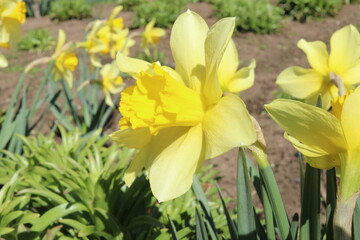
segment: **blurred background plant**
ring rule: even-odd
[[[318,19],[335,16],[340,10],[343,2],[342,0],[279,0],[277,5],[284,10],[284,15],[288,15],[294,19],[301,22],[305,22],[311,19]]]
[[[51,19],[54,20],[62,21],[72,19],[82,19],[91,17],[92,13],[91,12],[91,7],[87,4],[85,0],[57,0],[50,3],[50,9],[48,13],[48,14]]]
[[[17,46],[18,50],[23,51],[33,51],[39,53],[44,52],[51,49],[55,44],[55,40],[47,29],[33,29],[28,32],[27,35],[22,38],[17,44]]]
[[[216,16],[220,18],[234,16],[236,17],[236,29],[240,31],[261,33],[262,34],[267,34],[276,32],[281,27],[282,13],[281,9],[271,4],[266,0],[251,1],[247,0],[230,0],[226,1],[216,0],[212,0],[214,7]]]

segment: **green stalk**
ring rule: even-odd
[[[351,240],[352,238],[352,218],[359,193],[358,193],[345,200],[340,194],[338,197],[335,210],[333,223],[334,233],[334,239],[337,240]]]
[[[261,176],[261,184],[262,200],[264,208],[265,221],[266,225],[266,231],[267,239],[270,240],[274,240],[276,239],[275,234],[275,228],[273,219],[274,219],[273,213],[268,195],[266,192],[266,189],[264,185],[264,181]]]
[[[280,238],[284,240],[285,239],[291,239],[290,229],[290,225],[284,205],[282,200],[281,195],[276,182],[275,177],[271,168],[268,164],[266,166],[262,167],[259,168],[260,175],[261,175],[268,194],[271,205],[272,205],[276,222],[279,229]]]
[[[251,240],[257,240],[256,231],[256,225],[250,188],[248,171],[245,153],[243,148],[239,148],[239,151],[237,163],[237,221],[238,239]]]

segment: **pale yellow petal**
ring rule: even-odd
[[[344,133],[345,136],[350,149],[354,149],[356,148],[360,149],[360,93],[360,88],[358,87],[355,91],[346,98],[342,109],[341,118],[341,122]]]
[[[186,84],[183,81],[183,80],[179,74],[173,69],[167,66],[162,66],[163,69],[168,73],[169,73],[172,78],[181,83]]]
[[[131,161],[129,166],[126,171],[124,175],[124,180],[126,185],[129,187],[133,182],[136,178],[138,174],[142,169],[146,167],[146,161],[149,148],[147,147],[145,147],[138,152]]]
[[[340,154],[340,182],[339,193],[345,200],[349,198],[358,192],[359,192],[360,188],[360,176],[359,172],[360,166],[360,149],[358,148],[359,149],[354,149]]]
[[[325,43],[318,41],[308,42],[303,39],[301,39],[300,41],[299,39],[297,46],[301,49],[303,50],[307,57],[309,63],[312,68],[317,71],[323,75],[328,75],[329,73],[328,62],[329,56]]]
[[[335,116],[323,109],[297,101],[284,99],[277,99],[265,107],[268,112],[275,122],[285,130],[288,134],[302,143],[313,149],[318,149],[331,155],[335,155],[347,148],[346,144],[340,123]]]
[[[152,65],[149,63],[143,60],[138,59],[129,57],[120,52],[118,52],[116,58],[116,62],[121,72],[125,72],[131,76],[135,79],[137,79],[138,74],[142,71],[152,71]]]
[[[58,40],[57,45],[55,49],[55,53],[58,53],[64,44],[66,39],[66,35],[64,31],[61,29],[59,29],[58,34]]]
[[[311,69],[305,69],[300,67],[294,66],[295,67],[290,67],[282,71],[276,79],[276,83],[284,92],[289,94],[294,97],[302,99],[307,98],[318,92],[321,88],[323,83],[327,78],[316,71]]]
[[[360,60],[358,60],[354,66],[346,71],[340,74],[339,75],[342,80],[347,87],[350,87],[351,85],[358,84],[360,83]]]
[[[126,147],[139,149],[143,147],[149,143],[151,139],[151,135],[149,129],[147,128],[143,128],[131,129],[130,128],[123,130],[119,130],[111,134],[110,135],[110,139],[115,142],[121,146],[126,146]]]
[[[310,164],[310,166],[314,167],[315,168],[328,170],[329,169],[340,166],[340,161],[338,157],[334,157],[329,155],[323,155],[325,156],[315,157],[304,157],[305,161]]]
[[[328,153],[321,149],[316,146],[311,146],[313,147],[308,146],[289,135],[285,132],[284,134],[284,138],[291,142],[294,147],[305,156],[312,157],[320,157],[326,155],[328,155]]]
[[[0,37],[2,43],[3,42],[16,41],[20,40],[21,36],[21,25],[17,20],[9,18],[6,18],[2,20],[3,27],[0,28],[5,30],[0,33],[4,34],[5,35]]]
[[[247,146],[255,142],[257,138],[255,129],[252,121],[244,103],[237,95],[231,94],[220,99],[220,101],[213,107],[206,112],[203,122],[203,128],[205,136],[206,148],[206,153],[205,158],[207,159],[216,157],[230,150],[235,147],[243,146]]]
[[[229,92],[235,93],[243,91],[249,88],[254,84],[255,74],[255,70],[256,64],[255,60],[252,60],[249,65],[248,67],[241,68],[240,70],[236,72],[234,76],[230,80],[228,83],[227,87]]]
[[[175,69],[182,77],[187,86],[193,89],[199,93],[201,92],[201,83],[205,78],[205,50],[204,45],[208,30],[208,27],[205,21],[196,13],[189,10],[188,11],[180,15],[175,22],[172,29],[170,40],[170,45],[175,64]]]
[[[229,79],[231,79],[235,73],[239,65],[239,62],[237,50],[234,41],[231,39],[228,44],[218,68],[218,79],[222,88],[226,86]]]
[[[0,68],[4,68],[8,66],[8,62],[6,58],[3,54],[0,53]]]
[[[233,33],[235,26],[235,18],[223,18],[213,25],[209,31],[205,41],[205,53],[206,75],[206,79],[203,90],[203,94],[208,105],[214,104],[221,98],[222,92],[218,79],[218,68],[223,57],[225,51]]]
[[[159,140],[165,137],[165,140],[169,139],[168,133],[173,135],[169,138],[173,138],[171,142],[161,150],[152,163],[149,169],[149,177],[151,189],[154,195],[160,202],[170,200],[176,198],[185,193],[190,189],[193,181],[193,176],[196,170],[202,150],[203,136],[201,125],[198,125],[187,129],[185,128],[174,128],[167,131],[160,132],[159,134],[167,134],[167,136],[159,136]],[[160,143],[160,149],[164,143]],[[177,136],[174,140],[173,136]],[[153,147],[157,147],[154,144]]]
[[[354,66],[358,62],[360,55],[360,36],[358,31],[353,25],[349,25],[337,31],[333,34],[330,40],[331,50],[329,60],[329,66],[332,71],[337,74],[341,74],[341,73],[346,71]]]

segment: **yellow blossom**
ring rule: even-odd
[[[72,73],[75,69],[78,63],[78,59],[75,54],[76,53],[71,52],[70,46],[69,44],[65,45],[64,45],[66,38],[65,32],[63,30],[59,30],[58,40],[56,48],[54,53],[51,58],[56,61],[55,62],[53,72],[53,80],[56,81],[63,79],[67,82],[70,88],[72,87],[73,83],[73,75]]]
[[[321,95],[323,100],[323,107],[327,109],[330,105],[331,100],[339,96],[339,90],[342,95],[349,91],[356,84],[360,82],[360,53],[360,36],[358,31],[353,25],[349,25],[337,31],[333,34],[330,40],[331,52],[328,53],[325,43],[318,41],[308,42],[302,39],[298,42],[298,47],[304,51],[307,56],[311,69],[307,69],[296,66],[288,68],[281,72],[276,81],[283,91],[297,98],[306,99],[310,104],[315,104],[319,95]]]
[[[115,60],[113,63],[104,65],[101,70],[100,73],[102,80],[101,85],[105,96],[105,100],[106,102],[109,106],[113,106],[113,104],[110,93],[111,94],[116,94],[121,92],[124,86],[122,77],[118,75],[120,74],[120,72],[117,66]]]
[[[6,43],[12,40],[16,40],[20,38],[21,33],[20,24],[23,24],[25,21],[26,15],[26,7],[25,2],[18,0],[0,0],[0,43]]]
[[[358,107],[360,104],[360,87],[353,92],[346,96],[335,99],[332,104],[333,106],[332,113],[323,109],[297,101],[281,99],[276,100],[265,107],[270,115],[286,132],[285,136],[298,150],[306,156],[306,160],[312,167],[323,169],[329,169],[335,167],[339,167],[341,177],[339,190],[341,198],[347,200],[360,190],[360,176],[359,172],[360,168],[360,111]]]
[[[142,45],[145,47],[151,47],[156,45],[159,41],[161,37],[165,36],[166,32],[164,29],[154,27],[156,22],[155,19],[153,19],[146,25],[145,30],[141,35],[142,39]]]
[[[217,78],[218,67],[234,30],[235,18],[225,18],[219,21],[209,29],[204,20],[197,14],[189,10],[177,18],[171,33],[170,44],[175,63],[175,70],[155,63],[151,64],[141,60],[127,57],[119,52],[117,56],[117,63],[121,71],[127,73],[136,79],[136,85],[123,90],[120,105],[120,111],[123,116],[120,121],[120,130],[111,134],[111,139],[121,145],[133,148],[139,149],[126,172],[125,180],[128,185],[133,182],[138,172],[143,168],[148,169],[148,176],[153,194],[160,201],[170,200],[184,194],[191,186],[193,179],[193,175],[203,164],[205,160],[218,156],[235,147],[252,145],[256,140],[256,134],[253,123],[243,101],[236,95],[232,94],[224,96]]]

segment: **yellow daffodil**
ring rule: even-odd
[[[87,32],[86,41],[78,44],[79,47],[83,47],[87,49],[90,54],[90,58],[92,65],[98,67],[102,67],[101,61],[97,54],[105,55],[109,54],[112,59],[114,59],[117,52],[121,50],[124,54],[128,55],[131,47],[135,44],[134,40],[128,37],[129,29],[124,29],[123,19],[121,17],[115,18],[123,8],[120,6],[113,9],[110,18],[106,20],[97,20],[90,23],[87,27]]]
[[[332,102],[332,112],[327,111],[298,101],[279,99],[272,102],[266,108],[270,115],[286,132],[286,137],[299,151],[305,155],[308,163],[315,168],[328,169],[335,167],[339,167],[341,177],[339,190],[341,198],[347,200],[360,190],[360,123],[360,88],[357,88],[355,91],[347,96],[339,97]]]
[[[19,39],[21,34],[20,28],[20,24],[22,24],[25,22],[26,14],[26,7],[25,2],[18,0],[0,0],[0,43],[7,43],[11,41]]]
[[[124,87],[123,80],[120,75],[119,77],[120,72],[118,67],[117,66],[115,60],[113,63],[104,65],[101,70],[100,73],[102,80],[101,84],[105,96],[105,100],[106,102],[109,106],[113,106],[114,105],[112,101],[110,93],[111,94],[115,94],[120,93],[123,89]]]
[[[276,81],[283,91],[297,98],[306,99],[310,104],[315,104],[318,96],[322,96],[324,108],[329,108],[331,100],[339,96],[339,90],[342,96],[351,89],[353,89],[353,85],[360,82],[360,36],[358,31],[353,25],[349,25],[337,31],[333,34],[330,40],[331,52],[328,53],[325,43],[318,41],[308,42],[303,39],[298,42],[298,47],[306,53],[309,64],[313,68],[307,69],[296,66],[288,68],[281,72]]]
[[[58,40],[56,48],[52,58],[55,62],[53,73],[53,80],[56,81],[63,79],[68,83],[69,87],[72,87],[73,83],[73,75],[72,73],[75,69],[78,63],[78,59],[75,54],[76,53],[71,52],[71,49],[69,44],[64,45],[66,38],[65,32],[63,30],[59,30]]]
[[[255,76],[254,71],[256,64],[255,60],[251,61],[248,67],[241,68],[237,71],[239,64],[238,54],[234,43],[231,39],[225,51],[223,59],[222,59],[218,69],[218,79],[221,87],[224,92],[228,92],[235,93],[243,91],[249,88],[253,85]]]
[[[219,84],[217,76],[218,68],[234,29],[235,23],[235,18],[226,18],[219,21],[209,29],[205,21],[197,14],[189,10],[179,16],[175,22],[171,33],[170,44],[175,63],[175,70],[157,63],[150,64],[144,61],[127,57],[119,52],[117,56],[117,61],[120,71],[126,72],[137,80],[135,86],[125,89],[122,93],[120,108],[122,116],[120,120],[120,130],[111,134],[111,139],[121,145],[133,148],[139,149],[126,172],[125,180],[128,185],[133,182],[138,172],[145,167],[148,171],[148,176],[153,194],[160,201],[166,201],[177,197],[189,190],[193,181],[193,175],[203,164],[205,160],[218,156],[235,147],[242,146],[248,146],[256,141],[256,134],[253,123],[243,101],[236,95],[232,94],[224,96]]]
[[[159,41],[161,37],[165,36],[166,32],[164,29],[154,27],[156,22],[155,19],[153,19],[146,25],[145,30],[141,35],[142,39],[142,45],[145,47],[151,47],[156,45]]]

